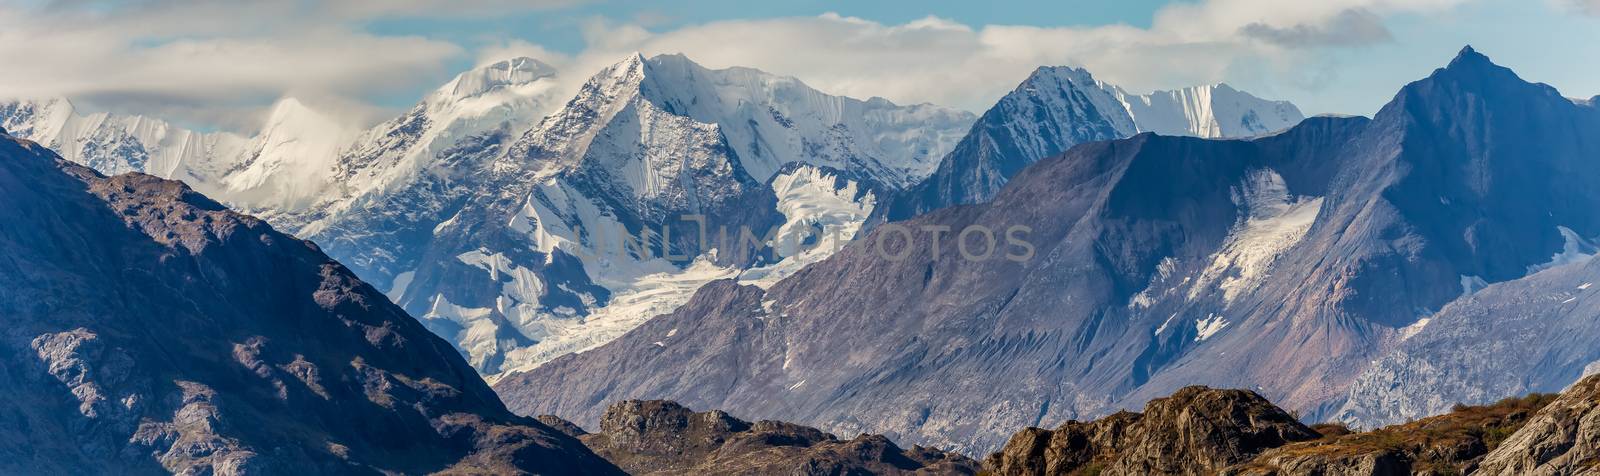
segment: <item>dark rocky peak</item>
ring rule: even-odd
[[[750,424],[732,417],[724,412],[714,410],[697,413],[674,402],[657,400],[649,401],[629,400],[610,405],[602,418],[600,432],[610,438],[613,444],[627,446],[639,453],[652,452],[651,445],[661,445],[674,451],[684,450],[675,442],[662,439],[681,440],[685,442],[720,443],[732,434],[749,430]]]
[[[1260,396],[1250,391],[1187,387],[1169,397],[1151,400],[1143,413],[1120,412],[1092,422],[1071,421],[1053,430],[1030,428],[1014,436],[1001,451],[988,457],[985,463],[986,469],[997,475],[1134,474],[1204,474],[1249,460],[1262,451],[1292,442],[1316,439],[1318,434]]]
[[[0,298],[0,399],[19,403],[0,418],[0,474],[286,474],[348,474],[458,472],[574,474],[617,474],[617,470],[571,438],[529,419],[512,415],[454,349],[310,243],[277,232],[258,219],[231,212],[180,183],[138,174],[107,177],[65,160],[32,142],[5,137],[0,142]]]
[[[813,475],[853,474],[974,474],[978,466],[976,462],[957,454],[919,447],[903,449],[881,435],[861,435],[851,440],[843,440],[817,429],[778,421],[747,422],[720,411],[695,412],[674,402],[629,400],[613,404],[605,412],[599,433],[585,434],[574,425],[554,417],[541,417],[548,425],[576,434],[593,450],[632,474],[790,474]]]
[[[1521,104],[1526,108],[1551,106],[1548,102],[1559,102],[1570,108],[1574,104],[1563,97],[1551,86],[1541,83],[1532,83],[1523,79],[1510,69],[1495,63],[1488,57],[1467,46],[1443,68],[1438,68],[1426,78],[1409,84],[1396,96],[1396,100],[1377,114],[1382,116],[1399,106],[1413,114],[1421,114],[1429,111],[1468,114],[1478,112],[1465,108],[1470,104],[1507,108],[1530,101],[1534,104]],[[1449,107],[1461,108],[1456,110],[1440,109]],[[1431,119],[1447,119],[1447,117],[1431,117]]]
[[[1382,193],[1455,269],[1456,274],[1492,283],[1522,277],[1533,267],[1546,263],[1565,246],[1562,227],[1585,239],[1600,237],[1600,215],[1592,212],[1600,203],[1600,191],[1592,186],[1600,181],[1600,110],[1576,104],[1548,85],[1527,82],[1468,47],[1449,64],[1425,79],[1406,86],[1374,119],[1387,138],[1370,137],[1366,146],[1375,151],[1393,147],[1394,153],[1369,156],[1379,161],[1392,160],[1398,175]],[[1392,165],[1374,161],[1365,170],[1381,170]]]

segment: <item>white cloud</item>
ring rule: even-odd
[[[652,54],[683,53],[710,67],[747,66],[797,77],[825,91],[859,97],[880,96],[899,102],[933,102],[982,111],[1039,65],[1073,65],[1086,67],[1100,78],[1140,91],[1218,82],[1231,76],[1273,74],[1290,77],[1286,82],[1313,83],[1328,79],[1296,77],[1325,74],[1329,67],[1310,64],[1321,49],[1359,47],[1391,40],[1383,18],[1397,13],[1430,12],[1452,7],[1466,0],[1334,0],[1319,2],[1285,2],[1269,0],[1211,0],[1198,3],[1176,3],[1158,11],[1148,29],[1119,25],[1091,27],[972,26],[932,16],[897,26],[833,14],[810,17],[716,22],[656,33],[635,25],[592,22],[585,33],[590,47],[581,57],[614,60],[632,50]]]
[[[1600,0],[1549,0],[1559,8],[1571,12],[1595,16],[1600,16]]]
[[[1338,72],[1318,51],[1365,46],[1391,40],[1385,19],[1399,13],[1439,11],[1468,0],[1330,0],[1318,2],[1284,2],[1272,0],[1210,0],[1174,3],[1156,12],[1150,26],[1046,27],[965,24],[933,16],[897,25],[838,15],[712,22],[664,31],[650,31],[663,15],[634,15],[635,24],[592,19],[581,28],[587,48],[572,56],[522,40],[474,37],[472,49],[441,39],[369,33],[361,26],[374,19],[447,15],[470,20],[510,9],[561,7],[584,0],[517,2],[510,0],[399,0],[390,2],[279,0],[228,2],[196,0],[144,0],[125,4],[69,1],[22,6],[0,3],[0,96],[29,97],[62,95],[115,110],[169,114],[177,119],[247,129],[250,117],[280,95],[350,98],[413,94],[438,85],[455,73],[447,66],[468,58],[482,64],[512,56],[531,56],[558,66],[572,89],[588,75],[636,50],[646,54],[683,53],[710,67],[748,66],[797,77],[824,91],[858,97],[882,96],[901,103],[934,102],[981,112],[1040,64],[1086,66],[1100,78],[1140,91],[1216,82],[1232,78],[1280,77],[1279,82],[1314,88]],[[373,108],[354,104],[349,115],[370,118]]]
[[[358,101],[388,94],[406,94],[444,82],[454,71],[446,71],[446,65],[468,53],[455,43],[415,36],[371,34],[359,27],[368,20],[423,15],[479,15],[494,11],[560,6],[576,0],[513,2],[506,0],[406,0],[385,2],[272,0],[253,2],[223,2],[192,0],[148,0],[124,3],[54,2],[32,5],[0,3],[0,85],[0,97],[22,98],[64,96],[102,109],[156,114],[187,122],[246,130],[278,96],[322,97],[350,121],[370,121],[375,109]]]

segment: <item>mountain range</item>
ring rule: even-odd
[[[1244,140],[1211,140],[1144,133],[1128,139],[1086,143],[1023,169],[989,203],[946,208],[876,229],[839,252],[765,289],[723,280],[704,286],[688,303],[599,348],[498,380],[495,388],[516,412],[563,414],[589,425],[598,417],[597,402],[626,398],[659,398],[800,422],[835,432],[878,431],[898,440],[978,452],[996,449],[1013,427],[1113,413],[1193,384],[1254,389],[1317,421],[1339,414],[1367,425],[1443,410],[1420,389],[1429,382],[1467,382],[1466,403],[1497,399],[1504,388],[1552,391],[1582,375],[1586,351],[1554,346],[1511,353],[1544,360],[1456,371],[1431,359],[1538,338],[1453,331],[1486,320],[1482,297],[1518,295],[1514,284],[1560,283],[1525,299],[1556,303],[1571,298],[1574,312],[1525,308],[1533,316],[1573,316],[1564,330],[1580,340],[1594,331],[1579,324],[1588,290],[1581,267],[1599,234],[1600,109],[1519,77],[1468,47],[1446,66],[1404,88],[1373,117],[1316,117],[1283,132]],[[948,249],[963,229],[1006,230],[1027,225],[1023,259],[971,259]],[[1514,386],[1498,368],[1535,369],[1543,376]],[[1538,327],[1507,322],[1507,331]],[[1482,353],[1477,360],[1509,357]]]
[[[980,119],[961,111],[930,105],[901,106],[876,98],[864,101],[821,93],[796,80],[745,68],[710,70],[676,54],[647,58],[634,54],[592,76],[564,106],[551,97],[562,77],[552,66],[523,57],[476,68],[439,87],[406,113],[363,132],[351,132],[300,101],[285,98],[274,107],[263,129],[250,138],[225,133],[197,134],[162,124],[163,136],[122,124],[156,123],[151,119],[100,114],[79,117],[64,100],[0,105],[0,122],[23,137],[31,137],[105,173],[140,171],[193,183],[196,189],[315,243],[461,349],[475,368],[491,378],[608,342],[652,316],[672,311],[710,280],[731,278],[765,287],[826,256],[857,234],[880,207],[963,162],[966,151],[1003,133],[1009,144],[1037,144],[1019,156],[983,152],[986,157],[1006,157],[1005,174],[1074,143],[1127,136],[1145,130],[1204,136],[1251,135],[1289,126],[1301,116],[1291,104],[1259,100],[1222,85],[1135,96],[1072,68],[1042,68]],[[180,148],[168,136],[200,138],[220,146]],[[126,159],[179,152],[173,159]]]
[[[681,56],[630,56],[589,78],[570,101],[554,108],[555,68],[523,57],[464,72],[400,117],[358,133],[292,98],[279,101],[258,134],[198,133],[140,116],[76,113],[65,99],[0,104],[0,312],[8,321],[0,379],[16,407],[0,416],[0,473],[326,473],[749,474],[783,470],[809,474],[1164,474],[1579,473],[1594,471],[1595,352],[1600,274],[1600,108],[1523,79],[1468,47],[1444,67],[1405,87],[1373,117],[1316,117],[1218,85],[1135,97],[1073,68],[1042,68],[980,118],[945,108],[828,96],[791,79],[740,68],[709,70]],[[798,422],[747,421],[690,406]],[[989,242],[971,254],[971,229]],[[731,243],[705,228],[737,230]],[[981,464],[960,455],[995,452]]]

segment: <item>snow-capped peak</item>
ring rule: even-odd
[[[883,99],[866,101],[823,93],[794,78],[742,67],[709,69],[680,54],[656,56],[643,61],[637,54],[619,63],[640,80],[641,96],[665,110],[704,123],[719,125],[743,168],[758,181],[766,181],[789,163],[802,163],[858,171],[879,182],[895,187],[908,185],[931,173],[941,155],[952,148],[976,117],[962,111],[930,105],[900,106]]]
[[[1099,80],[1082,68],[1059,66],[1047,66],[1036,69],[1012,94],[1048,104],[1077,102],[1080,98],[1088,101],[1106,121],[1122,135],[1127,136],[1142,132],[1153,132],[1165,135],[1183,135],[1212,138],[1256,136],[1288,128],[1304,119],[1303,114],[1289,102],[1264,100],[1221,83],[1154,92],[1142,95],[1130,93],[1118,86]]]
[[[512,136],[526,131],[547,112],[554,99],[556,69],[533,58],[517,57],[483,66],[463,73],[441,86],[405,114],[369,129],[341,151],[336,167],[339,191],[325,198],[324,202],[304,215],[285,219],[305,223],[298,232],[303,236],[318,236],[329,226],[351,217],[338,216],[354,206],[413,194],[414,203],[435,203],[442,200],[428,189],[437,185],[430,176],[453,176],[460,172],[447,172],[441,168],[469,169],[474,164],[445,158],[448,151],[464,142],[476,141],[486,145],[500,142],[486,139],[498,135]],[[461,151],[482,158],[491,157],[499,152],[498,144],[478,150],[469,148]],[[433,224],[420,225],[430,229]]]
[[[1233,88],[1225,82],[1166,91],[1157,91],[1147,95],[1130,95],[1119,88],[1115,91],[1142,132],[1153,132],[1169,135],[1188,135],[1211,138],[1256,136],[1284,129],[1298,123],[1305,118],[1295,106],[1285,101],[1272,101],[1261,99]]]
[[[526,85],[555,75],[557,69],[536,59],[525,57],[516,57],[473,69],[462,73],[440,88],[437,93],[442,96],[459,100],[480,95],[503,88]]]
[[[332,116],[312,108],[294,97],[284,97],[274,105],[262,130],[251,142],[245,159],[238,167],[238,171],[223,179],[229,200],[248,209],[267,209],[275,211],[291,211],[303,209],[318,200],[331,183],[338,150],[353,137],[353,130]]]

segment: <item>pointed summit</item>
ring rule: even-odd
[[[1445,68],[1450,70],[1469,68],[1480,68],[1484,66],[1496,66],[1490,58],[1478,52],[1472,46],[1467,45],[1456,55]]]

